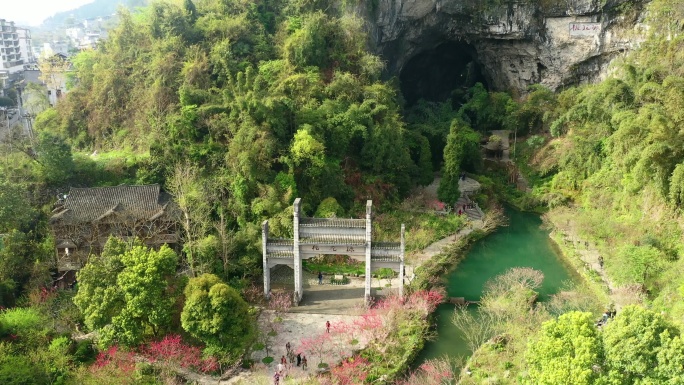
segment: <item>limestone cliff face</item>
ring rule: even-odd
[[[510,89],[523,92],[530,84],[541,83],[553,89],[566,85],[597,80],[603,76],[609,63],[623,52],[633,48],[641,40],[638,25],[643,13],[643,6],[650,0],[374,0],[376,5],[369,19],[373,43],[387,64],[388,72],[398,75],[406,63],[415,56],[448,41],[456,41],[469,44],[472,48],[471,53],[491,87],[501,90]],[[600,31],[588,36],[571,36],[570,23],[600,23]]]

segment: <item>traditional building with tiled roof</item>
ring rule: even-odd
[[[56,241],[57,269],[61,273],[75,271],[81,268],[90,254],[100,252],[109,237],[115,236],[127,239],[138,238],[151,247],[163,244],[174,244],[178,242],[177,222],[178,210],[168,194],[161,191],[159,185],[150,185],[132,186],[122,185],[113,187],[81,188],[72,188],[69,193],[58,201],[49,222]]]

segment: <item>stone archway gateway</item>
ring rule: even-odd
[[[299,304],[303,296],[303,272],[302,261],[319,255],[346,255],[358,261],[365,261],[365,289],[364,300],[367,305],[371,298],[371,280],[372,272],[381,268],[389,268],[399,273],[399,294],[403,297],[404,256],[405,246],[405,225],[401,225],[400,242],[372,242],[371,220],[372,208],[372,200],[366,201],[366,219],[320,218],[302,217],[300,212],[301,198],[297,198],[294,202],[293,216],[294,230],[293,239],[269,238],[268,220],[262,223],[262,239],[264,282],[264,293],[267,298],[270,292],[270,268],[279,265],[286,265],[292,267],[294,271],[295,304]]]

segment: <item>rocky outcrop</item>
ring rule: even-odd
[[[605,75],[608,64],[622,53],[635,47],[642,33],[638,27],[646,0],[366,0],[374,3],[369,18],[372,39],[377,50],[387,63],[387,71],[397,76],[411,59],[446,42],[455,41],[472,47],[471,54],[490,86],[495,89],[525,91],[530,84],[541,83],[553,89],[568,85],[597,80]],[[571,36],[570,23],[596,23],[597,31],[581,36]]]

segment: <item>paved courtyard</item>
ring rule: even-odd
[[[358,310],[364,306],[364,278],[356,277],[349,277],[351,283],[343,285],[331,285],[329,276],[324,276],[323,284],[319,286],[317,277],[310,273],[304,272],[304,295],[299,306],[291,308],[288,312],[295,313],[343,315],[356,314]],[[294,274],[292,269],[286,266],[278,266],[272,269],[272,291],[284,289],[292,292],[294,286]],[[398,292],[398,279],[381,280],[373,278],[372,283],[373,295],[381,297]]]

